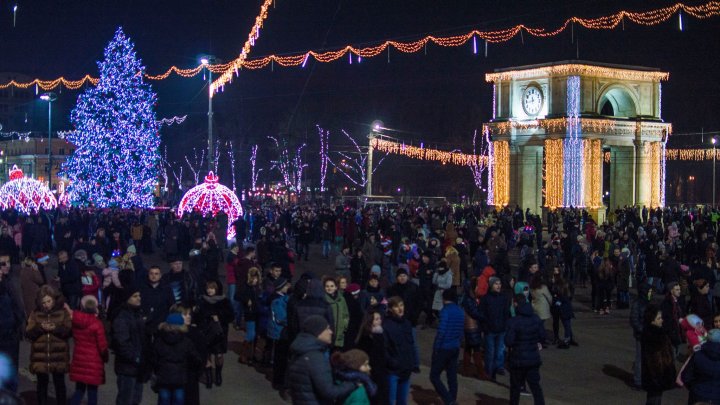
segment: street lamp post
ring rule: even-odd
[[[713,210],[715,209],[716,197],[716,186],[715,182],[716,178],[715,179],[716,173],[716,144],[717,140],[714,136],[711,140],[713,147],[713,170],[712,185],[713,183],[712,191],[713,195],[712,196],[712,206]]]
[[[52,146],[51,142],[52,126],[52,102],[57,100],[57,94],[50,92],[49,93],[45,93],[40,96],[40,99],[48,102],[48,184],[50,189],[52,189]]]
[[[212,83],[212,71],[207,67],[211,64],[215,62],[215,57],[211,55],[206,55],[200,59],[201,64],[207,69],[208,89],[208,170],[210,171],[214,170],[214,155],[213,132],[213,118],[212,95],[211,85]]]

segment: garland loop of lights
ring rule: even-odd
[[[385,153],[402,155],[411,158],[432,161],[437,161],[443,164],[451,164],[465,166],[483,166],[487,164],[488,160],[488,156],[466,154],[458,152],[448,152],[435,149],[413,146],[384,139],[374,138],[371,143],[372,148]]]
[[[706,19],[720,15],[720,1],[712,1],[696,6],[690,6],[680,3],[667,7],[641,12],[620,11],[604,17],[590,18],[571,17],[555,30],[549,30],[545,28],[533,28],[522,25],[517,25],[511,28],[493,31],[483,31],[475,30],[460,35],[444,37],[427,36],[417,41],[403,42],[388,40],[378,46],[359,48],[348,45],[336,51],[318,52],[310,50],[299,54],[283,56],[275,54],[252,60],[247,60],[250,49],[258,37],[272,0],[266,0],[264,3],[239,57],[229,63],[210,65],[199,65],[193,68],[183,69],[173,66],[161,74],[155,75],[143,74],[148,80],[163,80],[173,74],[186,78],[197,76],[205,68],[214,73],[222,75],[210,86],[215,93],[231,80],[233,73],[237,74],[237,70],[243,68],[255,70],[264,68],[275,63],[284,67],[300,66],[306,64],[309,57],[313,57],[316,61],[326,63],[335,61],[349,54],[351,59],[353,54],[359,59],[377,56],[392,47],[403,53],[414,53],[424,49],[429,42],[445,47],[460,47],[472,39],[480,38],[490,43],[498,43],[505,42],[524,32],[537,37],[549,37],[558,35],[576,23],[586,28],[596,30],[613,30],[626,19],[639,25],[652,26],[666,21],[679,12],[698,19]],[[98,79],[88,75],[78,80],[70,80],[63,77],[52,80],[35,79],[29,82],[11,81],[0,85],[1,90],[12,86],[25,89],[32,86],[47,91],[62,85],[71,90],[77,89],[88,83],[96,86]]]
[[[239,56],[233,61],[228,63],[223,73],[210,86],[209,93],[211,97],[214,93],[223,88],[226,83],[231,82],[234,72],[237,76],[238,69],[242,67],[245,64],[247,57],[259,36],[264,21],[267,17],[269,8],[275,0],[264,0],[258,15]]]
[[[620,11],[611,15],[595,18],[570,17],[556,29],[534,28],[520,24],[513,27],[494,31],[483,31],[475,30],[459,35],[443,37],[430,36],[414,41],[403,42],[388,40],[379,45],[361,48],[348,45],[334,51],[318,52],[310,50],[302,53],[284,56],[274,54],[260,58],[243,62],[240,67],[250,69],[260,69],[275,63],[283,67],[304,66],[310,57],[319,62],[327,63],[335,61],[349,54],[351,62],[353,55],[357,56],[359,61],[363,58],[370,58],[380,55],[391,47],[406,54],[419,52],[424,49],[429,42],[444,47],[457,47],[465,45],[472,39],[479,38],[490,43],[498,43],[505,42],[525,32],[533,36],[543,38],[557,36],[576,23],[588,29],[599,30],[611,30],[616,28],[626,19],[639,25],[648,26],[653,26],[669,20],[674,14],[681,12],[698,19],[706,19],[720,15],[720,1],[711,1],[702,5],[694,6],[678,3],[672,6],[641,12]]]
[[[177,210],[177,214],[180,218],[186,213],[198,212],[205,216],[216,216],[219,212],[223,212],[228,216],[227,239],[233,239],[236,235],[236,231],[233,223],[239,218],[243,216],[243,210],[240,202],[234,192],[225,186],[219,183],[219,178],[211,171],[205,178],[204,183],[198,185],[187,191],[181,200]]]
[[[25,214],[35,213],[41,210],[48,210],[56,208],[58,204],[55,197],[45,184],[37,180],[25,177],[23,172],[14,164],[9,174],[10,180],[0,188],[0,209],[5,210],[10,210],[14,209]]]

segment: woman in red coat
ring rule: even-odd
[[[70,369],[70,380],[76,382],[76,391],[68,404],[73,405],[79,405],[87,390],[88,398],[87,405],[96,405],[98,386],[105,383],[104,364],[108,357],[108,346],[103,325],[97,317],[98,302],[96,296],[86,295],[81,300],[81,310],[72,312],[72,333],[75,341]]]

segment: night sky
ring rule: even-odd
[[[571,59],[578,57],[584,60],[655,67],[670,72],[670,80],[663,84],[663,119],[673,123],[676,135],[670,145],[700,146],[701,137],[682,134],[720,130],[720,17],[702,21],[685,16],[683,33],[679,31],[677,17],[655,27],[641,27],[628,23],[613,31],[590,31],[576,26],[574,44],[569,31],[551,39],[517,37],[503,44],[490,44],[486,59],[481,42],[477,56],[472,53],[472,44],[457,48],[427,47],[427,51],[409,55],[391,50],[389,64],[387,54],[349,65],[347,58],[327,64],[310,61],[305,68],[293,67],[246,71],[214,99],[216,134],[223,140],[234,139],[241,149],[238,166],[246,166],[250,144],[264,144],[268,135],[281,136],[293,143],[308,142],[308,160],[316,156],[318,139],[315,124],[331,129],[331,150],[348,144],[337,132],[344,127],[360,142],[373,120],[380,119],[400,137],[448,149],[470,150],[472,133],[491,117],[492,86],[484,82],[484,74],[497,68]],[[87,73],[97,75],[96,62],[119,25],[135,43],[137,52],[151,75],[162,72],[172,65],[187,68],[196,66],[200,54],[211,53],[225,62],[236,58],[261,4],[259,0],[239,1],[166,1],[162,0],[86,1],[33,0],[18,4],[17,27],[12,27],[12,2],[0,1],[0,72],[15,72],[45,79],[59,77],[78,78]],[[326,0],[298,1],[278,0],[270,13],[251,57],[338,48],[347,44],[372,45],[387,39],[413,40],[429,34],[452,35],[476,29],[500,29],[520,23],[530,26],[555,27],[568,16],[594,17],[613,13],[621,9],[640,11],[672,4],[668,1],[478,1]],[[187,150],[205,145],[207,118],[207,91],[201,75],[190,79],[176,77],[151,84],[158,95],[157,118],[188,114],[188,121],[180,126],[162,129],[163,141],[174,149]],[[382,192],[403,184],[412,194],[463,193],[473,189],[469,170],[433,165],[401,158],[390,158],[380,172]],[[70,129],[66,119],[79,93],[63,89],[59,102],[66,122],[58,122],[58,129]],[[409,173],[432,169],[449,181],[433,185]],[[34,116],[44,117],[42,104],[27,106]],[[44,130],[44,122],[38,118],[35,128],[3,128],[7,130]],[[239,167],[241,179],[248,175],[244,167]],[[316,164],[310,176],[318,176]],[[269,149],[260,154],[270,158]]]

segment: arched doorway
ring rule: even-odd
[[[599,114],[604,116],[624,118],[632,118],[637,116],[636,104],[628,89],[620,86],[613,86],[603,94],[598,103]]]

